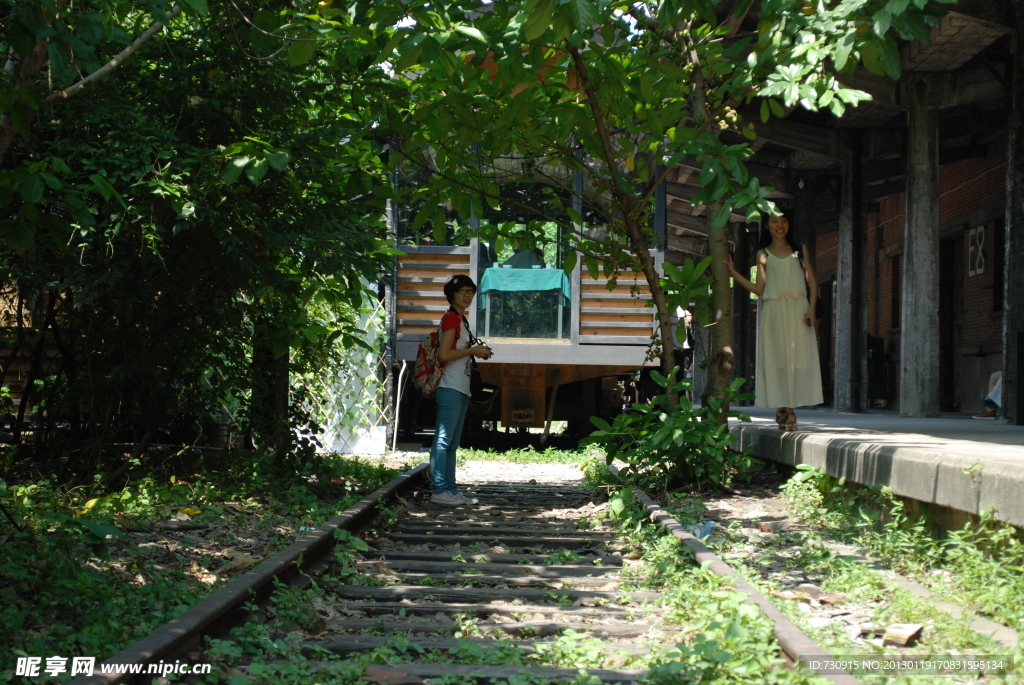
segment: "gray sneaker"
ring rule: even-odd
[[[480,501],[476,498],[469,497],[462,493],[457,493],[455,496],[461,499],[462,503],[466,505],[477,505]]]
[[[464,500],[460,496],[449,493],[441,493],[437,494],[433,494],[430,500],[432,504],[455,507],[461,506],[465,504]]]

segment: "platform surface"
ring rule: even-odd
[[[866,485],[888,485],[895,494],[976,514],[991,510],[997,519],[1024,528],[1024,426],[1013,426],[990,420],[974,420],[968,415],[952,414],[930,419],[900,418],[894,412],[842,413],[821,409],[797,409],[800,430],[789,432],[780,431],[774,421],[774,410],[737,407],[751,415],[752,423],[731,421],[731,430],[740,436],[741,447],[750,446],[754,456],[791,465],[808,464],[831,475]]]

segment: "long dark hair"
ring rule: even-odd
[[[779,213],[771,216],[780,216],[790,223],[790,230],[785,231],[785,242],[789,244],[800,263],[800,270],[806,272],[807,268],[804,264],[804,254],[803,247],[797,241],[793,227],[793,213],[789,210],[779,208]],[[771,232],[768,228],[768,219],[764,219],[761,223],[761,245],[760,249],[768,253],[768,246],[772,244]],[[808,296],[810,296],[810,285],[805,283],[807,288]]]
[[[803,255],[800,254],[801,246],[797,243],[796,232],[793,228],[793,212],[786,209],[780,209],[778,214],[774,214],[770,216],[780,216],[790,223],[790,229],[785,232],[785,241],[802,259]],[[768,219],[761,222],[761,233],[759,250],[763,250],[771,244],[771,232],[768,228]]]
[[[802,270],[804,269],[804,256],[802,252],[802,246],[798,244],[796,240],[792,213],[788,210],[783,210],[779,209],[780,213],[775,215],[781,216],[787,220],[789,224],[789,229],[786,234],[785,239],[798,259]],[[771,234],[767,227],[767,219],[761,222],[759,243],[759,250],[766,250],[771,243],[773,239]]]

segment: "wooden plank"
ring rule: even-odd
[[[653,316],[654,312],[652,308],[645,307],[641,304],[634,307],[622,307],[620,303],[614,302],[610,302],[603,306],[599,303],[595,306],[582,307],[580,311],[581,315],[586,314],[638,314],[645,313],[649,316]],[[588,300],[588,304],[595,304],[593,300]]]
[[[436,284],[436,288],[434,283],[399,283],[396,288],[404,295],[416,294],[435,297],[439,295],[443,298],[443,292],[441,288],[444,282]]]
[[[524,635],[558,636],[569,629],[602,637],[630,638],[643,636],[652,630],[651,624],[614,624],[604,625],[592,623],[576,622],[563,623],[559,622],[518,621],[510,623],[482,622],[473,625],[483,633],[502,632],[515,636]],[[332,631],[349,631],[359,633],[367,633],[375,630],[387,632],[398,631],[402,633],[450,633],[461,628],[460,624],[453,621],[390,621],[366,618],[328,621],[327,628]],[[665,632],[673,633],[680,632],[680,628],[668,628]]]
[[[585,295],[594,293],[599,294],[612,295],[620,293],[631,296],[629,285],[619,285],[614,289],[610,290],[602,283],[583,283],[580,287],[580,292]],[[650,293],[645,284],[639,288],[641,297]]]
[[[547,526],[542,527],[532,526],[528,528],[511,528],[464,523],[458,527],[461,534],[484,536],[489,535],[528,535],[532,531],[536,536],[557,537],[558,532],[571,533],[570,538],[582,538],[602,540],[612,540],[613,534],[605,532],[581,531],[573,528],[557,530],[553,530]],[[491,494],[487,493],[477,493],[484,505],[491,502],[483,502],[484,497],[491,499],[495,497],[514,497],[516,502],[521,503],[525,500],[541,497],[547,501],[556,500],[575,500],[581,497],[588,497],[588,493],[581,493],[565,497],[560,497],[555,493],[542,493],[535,495],[527,491],[512,494],[512,492]],[[416,534],[426,531],[443,531],[450,530],[450,525],[446,523],[421,524],[403,526],[402,531],[412,534]]]
[[[470,246],[449,246],[427,245],[418,246],[398,245],[397,247],[408,255],[467,255],[467,260],[470,253]]]
[[[399,267],[397,274],[400,279],[405,278],[428,278],[441,279],[442,282],[454,273],[469,273],[468,267],[464,265],[455,265],[450,270],[444,269],[435,269],[415,267]]]
[[[421,318],[413,319],[398,318],[398,325],[404,329],[411,326],[426,326],[433,327],[438,325],[440,320],[424,319]]]
[[[567,577],[555,578],[535,576],[521,571],[519,575],[495,575],[464,573],[453,573],[449,574],[433,572],[429,573],[411,572],[381,573],[373,573],[363,570],[364,576],[384,581],[399,581],[409,584],[416,584],[424,581],[441,582],[455,586],[465,583],[522,587],[545,587],[558,590],[567,587],[586,589],[608,590],[618,587],[618,580],[598,577]]]
[[[418,260],[412,260],[404,259],[399,262],[398,270],[413,269],[411,268],[437,271],[441,270],[459,268],[465,269],[468,265],[468,261],[463,261],[455,262],[450,260],[435,262],[426,262]]]
[[[626,323],[653,325],[653,312],[649,310],[647,311],[631,312],[627,314],[611,312],[597,311],[601,313],[587,312],[581,312],[581,326],[585,326],[607,322]]]
[[[581,335],[642,335],[649,336],[653,329],[653,321],[649,321],[646,325],[639,325],[631,322],[625,323],[604,322],[591,324],[585,322],[581,322]]]
[[[645,346],[649,344],[650,340],[649,336],[642,337],[638,336],[608,335],[590,335],[586,336],[581,336],[581,344],[600,345],[641,346]]]
[[[396,307],[401,308],[420,307],[424,306],[431,307],[442,307],[446,310],[450,306],[443,294],[433,293],[424,294],[410,293],[406,292],[400,297],[396,298]]]
[[[376,561],[364,561],[356,562],[355,567],[373,572],[399,574],[407,572],[432,572],[451,573],[469,569],[473,569],[492,575],[499,576],[509,573],[556,579],[565,576],[600,576],[617,574],[621,571],[621,567],[598,567],[591,565],[534,565],[512,564],[464,563],[448,561],[391,560],[386,562]]]
[[[332,592],[334,597],[345,599],[364,600],[370,599],[387,601],[414,600],[422,600],[429,598],[437,602],[480,602],[521,600],[526,603],[553,602],[551,591],[546,589],[516,588],[458,588],[406,585],[386,586],[348,585],[335,588]],[[640,591],[625,592],[621,591],[615,592],[572,590],[565,590],[556,593],[572,602],[581,599],[605,600],[611,605],[626,605],[641,602],[661,599],[661,593]]]
[[[404,609],[407,617],[434,617],[438,614],[448,615],[455,614],[484,617],[492,615],[515,617],[514,615],[540,617],[550,620],[568,619],[572,621],[619,620],[625,619],[632,615],[621,609],[613,607],[560,606],[554,605],[491,603],[458,603],[439,604],[431,602],[419,603],[376,601],[356,601],[345,602],[345,608],[371,616],[385,616],[394,614]],[[664,612],[656,607],[648,607],[643,613],[656,616]]]
[[[505,682],[515,678],[523,678],[523,673],[530,677],[528,682],[575,682],[579,675],[579,669],[535,666],[493,666],[444,663],[436,664],[404,663],[395,665],[383,664],[374,664],[367,667],[367,673],[374,677],[376,682],[401,682],[399,678],[411,676],[422,680],[434,680],[455,676],[461,682],[469,683],[480,682],[482,678],[487,682]],[[627,669],[598,669],[588,668],[586,672],[589,678],[595,678],[602,683],[614,683],[618,685],[633,685],[640,682],[647,674],[647,670]],[[345,667],[337,662],[309,662],[317,672],[332,672]]]
[[[417,312],[421,313],[426,312],[445,312],[450,307],[447,305],[404,305],[397,308],[399,315],[403,312],[411,313],[412,312]]]
[[[428,326],[410,325],[408,326],[399,324],[398,331],[398,335],[399,339],[406,339],[420,341],[426,336],[430,334],[436,328],[437,324]]]
[[[514,554],[507,554],[484,552],[473,552],[465,551],[462,556],[470,563],[523,565],[524,564],[542,564],[546,566],[548,561],[552,559],[552,555]],[[412,551],[396,550],[376,550],[362,553],[365,560],[371,557],[376,560],[388,561],[393,560],[408,560],[450,562],[453,555],[451,552]],[[594,561],[600,557],[602,566],[622,567],[623,563],[622,557],[614,556],[597,557],[583,555],[580,562]],[[522,514],[522,509],[510,508],[506,511]],[[492,512],[496,507],[491,507]]]
[[[644,302],[651,299],[649,293],[642,293],[637,297],[628,292],[609,292],[603,288],[598,292],[589,292],[581,293],[581,299],[586,300],[588,305],[592,304],[592,301],[604,299],[612,300]]]
[[[558,548],[581,549],[602,548],[607,540],[578,536],[568,537],[540,537],[492,534],[486,535],[438,535],[393,533],[388,535],[386,539],[409,544],[420,544],[431,543],[439,545],[447,545],[458,543],[468,546],[478,542],[488,545],[501,545],[506,547],[537,548]],[[509,394],[505,391],[503,395]]]

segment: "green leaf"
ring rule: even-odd
[[[540,0],[537,6],[532,12],[524,25],[524,36],[527,41],[531,41],[535,40],[544,34],[550,25],[556,4],[556,0]]]
[[[489,40],[486,35],[476,28],[471,26],[460,25],[455,27],[455,31],[485,44],[489,44]]]
[[[880,61],[887,75],[894,80],[900,79],[902,65],[899,50],[894,40],[889,36],[884,36],[878,41],[879,49],[879,55]]]
[[[44,181],[39,173],[32,173],[27,176],[22,183],[20,190],[22,199],[25,203],[32,204],[39,201],[44,196]]]
[[[258,185],[266,174],[269,168],[269,165],[266,159],[255,159],[245,169],[245,173],[247,177],[254,185]]]
[[[599,264],[596,258],[592,255],[586,255],[585,260],[588,272],[592,280],[597,280],[599,276]]]
[[[61,188],[62,184],[60,180],[52,175],[44,172],[39,172],[40,176],[50,188],[54,190],[58,190]]]
[[[251,159],[248,155],[240,155],[230,159],[224,171],[223,182],[229,185],[235,182]]]
[[[417,63],[424,49],[423,43],[421,43],[410,48],[402,54],[395,66],[395,71],[400,73],[405,71]]]
[[[268,55],[282,46],[282,39],[266,34],[275,33],[280,29],[282,24],[280,16],[277,12],[265,9],[261,9],[255,13],[252,20],[253,26],[250,30],[250,45],[253,50],[261,55]]]
[[[93,182],[93,186],[105,200],[116,199],[123,208],[127,209],[127,206],[120,194],[117,191],[104,177],[98,174],[91,174],[88,178]]]
[[[444,243],[447,231],[447,227],[444,218],[443,210],[442,212],[439,208],[434,215],[433,227],[432,234],[435,242],[440,245]]]
[[[287,52],[289,66],[299,66],[308,62],[313,58],[316,52],[317,43],[309,39],[292,42],[289,46]],[[306,39],[313,34],[306,34]]]
[[[760,111],[760,117],[762,122],[766,123],[770,117],[770,110],[769,105],[767,100],[762,100]]]
[[[30,225],[20,221],[12,220],[0,220],[0,239],[11,249],[20,255],[33,248],[35,243],[35,231]]]
[[[852,50],[855,38],[853,34],[848,34],[837,45],[833,53],[833,60],[837,71],[841,71],[845,68]]]
[[[586,34],[597,20],[597,13],[596,4],[591,0],[568,0],[569,9],[572,16],[574,26],[578,32]]]
[[[885,70],[880,61],[878,50],[874,43],[866,43],[861,50],[861,58],[864,65],[870,72],[880,76],[885,75]]]
[[[283,150],[263,155],[272,168],[279,172],[284,170],[290,160],[290,156],[288,152]]]
[[[207,0],[182,0],[187,9],[191,10],[191,12],[201,17],[204,17],[208,15],[209,11]]]
[[[28,116],[24,106],[20,103],[15,102],[10,112],[12,126],[27,142],[30,137],[30,126]]]
[[[777,100],[773,99],[769,99],[768,102],[771,110],[774,115],[779,118],[785,118],[786,114],[784,109],[782,105]]]
[[[563,270],[566,275],[571,275],[576,266],[577,260],[577,254],[575,250],[569,250],[566,256],[563,266]]]
[[[108,535],[125,539],[126,535],[121,529],[116,526],[98,521],[86,519],[79,519],[81,525],[102,540]]]

